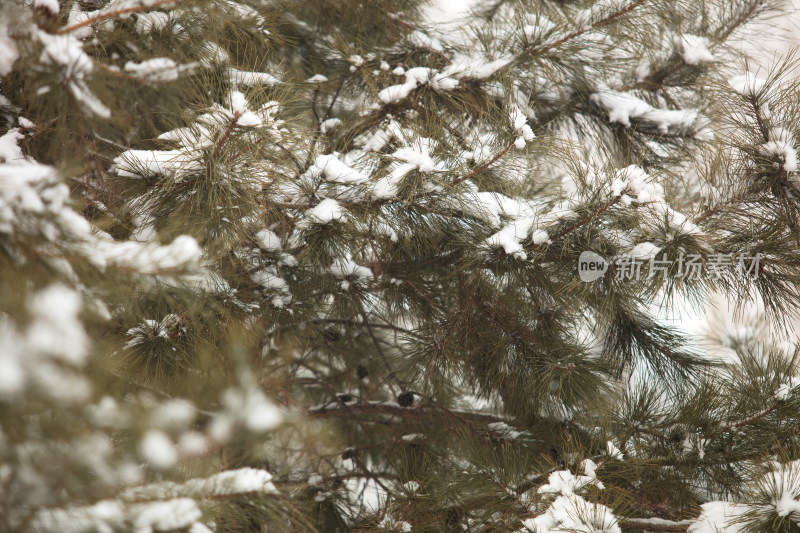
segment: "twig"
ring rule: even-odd
[[[492,476],[486,471],[481,471],[480,474],[485,478],[496,485],[506,494],[511,497],[517,500],[519,499],[517,495],[513,493],[498,480]]]
[[[769,142],[770,139],[766,124],[764,122],[764,117],[762,116],[761,107],[759,103],[755,93],[751,92],[750,98],[750,102],[753,108],[756,120],[759,130],[763,137],[765,142]]]
[[[148,10],[166,4],[178,2],[182,0],[156,0],[155,2],[144,4],[137,6],[131,7],[100,13],[81,22],[63,28],[56,32],[57,35],[65,34],[94,23],[103,20],[116,17],[122,15]]]
[[[590,222],[594,219],[602,214],[614,205],[620,200],[627,190],[627,188],[614,197],[604,205],[596,210],[565,230],[556,235],[556,239],[562,238]]]
[[[293,162],[298,171],[302,174],[305,170],[304,169],[293,153],[286,148],[280,143],[275,143],[277,147],[287,155]],[[252,146],[263,141],[265,139],[262,137]]]
[[[327,120],[329,117],[333,107],[338,98],[348,76],[344,76],[337,88],[325,113],[323,120]]]
[[[638,530],[654,532],[686,532],[690,526],[696,522],[693,520],[683,520],[678,522],[655,518],[633,518],[620,520],[618,524],[621,528],[626,529]]]
[[[292,513],[298,520],[298,521],[303,523],[308,529],[307,531],[314,532],[320,532],[288,499],[278,494],[271,495],[282,502]]]
[[[615,196],[605,204],[579,221],[560,232],[552,238],[553,241],[558,240],[566,236],[587,224],[602,214],[614,205],[619,202],[623,195],[628,191],[627,187],[616,196]],[[534,244],[527,248],[531,250],[535,250],[539,248],[540,244]]]
[[[222,148],[227,141],[241,116],[241,112],[235,112],[232,120],[220,139],[217,143],[213,152],[210,159],[210,165],[214,163],[218,156]]]
[[[235,160],[252,149],[257,146],[261,143],[266,140],[266,137],[260,137],[255,141],[248,145],[233,156],[234,161]],[[286,150],[277,143],[276,144],[282,149]],[[302,169],[301,170],[302,173]]]
[[[129,81],[146,84],[162,84],[166,83],[165,81],[148,79],[131,75],[119,70],[117,70],[93,58],[91,60],[94,66],[116,77]]]
[[[514,144],[514,141],[512,141],[497,154],[488,162],[472,171],[464,176],[457,178],[452,181],[450,185],[453,186],[468,180],[487,169],[498,160],[507,153]]]
[[[391,324],[383,324],[371,322],[368,325],[373,328],[384,329],[388,329],[401,332],[414,337],[422,338],[421,335],[405,328]],[[358,326],[367,325],[365,323],[356,321],[349,319],[339,319],[327,318],[325,319],[314,319],[310,321],[313,323],[334,323],[345,324],[353,326]]]
[[[320,92],[319,88],[315,88],[312,96],[312,100],[310,106],[313,114],[316,120],[318,133],[319,132],[321,125],[322,120],[321,120],[316,107],[317,100]]]
[[[311,417],[321,417],[328,416],[345,417],[349,414],[353,415],[371,413],[395,416],[395,415],[418,417],[422,411],[426,411],[430,408],[444,410],[447,414],[458,415],[456,419],[471,419],[476,422],[483,423],[510,422],[507,418],[493,414],[470,411],[447,409],[433,403],[425,403],[417,406],[403,407],[393,402],[383,402],[367,401],[341,405],[339,402],[310,407],[305,410]]]
[[[725,432],[740,428],[742,427],[758,421],[762,419],[770,414],[780,407],[784,402],[778,401],[771,406],[762,412],[743,420],[720,429],[720,432]]]
[[[360,314],[362,318],[363,324],[365,326],[372,341],[378,351],[381,359],[389,372],[388,376],[396,381],[400,388],[402,393],[406,388],[405,383],[399,378],[397,376],[395,372],[392,368],[373,330],[363,306],[362,302],[358,302]]]

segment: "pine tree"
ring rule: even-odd
[[[8,0],[0,8],[0,530],[18,532],[287,531],[462,532],[795,531],[800,525],[800,355],[785,339],[800,301],[799,87],[784,76],[789,59],[771,73],[755,72],[731,45],[748,22],[780,11],[764,0],[496,0],[478,3],[464,26],[446,31],[430,21],[420,0]],[[739,312],[760,304],[764,318],[750,329],[720,332],[716,347],[694,342],[663,317],[680,306],[700,307],[717,294]]]

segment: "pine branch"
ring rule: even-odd
[[[666,80],[679,73],[683,70],[693,65],[686,63],[682,55],[675,65],[653,73],[644,80],[636,83],[623,86],[619,91],[628,91],[632,89],[661,90],[665,89],[664,84]],[[759,6],[764,3],[760,0],[754,0],[750,6],[743,11],[741,15],[734,20],[723,32],[714,36],[713,42],[717,44],[721,44],[725,42],[735,30],[750,20]]]
[[[515,500],[519,501],[519,497],[516,493],[512,492],[506,487],[498,480],[487,471],[484,470],[480,472],[483,477],[498,487],[501,491]]]
[[[345,83],[349,76],[345,74],[342,79],[338,85],[336,90],[332,96],[331,101],[326,110],[323,120],[327,120],[329,118],[333,108],[338,99],[343,88]]]
[[[737,205],[746,200],[752,193],[750,187],[738,193],[732,197],[709,208],[699,215],[694,218],[693,223],[697,224],[714,215],[727,206],[733,205]]]
[[[751,0],[750,6],[743,10],[742,14],[738,17],[726,28],[720,33],[716,35],[716,42],[724,42],[729,38],[734,31],[749,21],[754,15],[757,9],[766,3],[762,0]]]
[[[711,7],[636,0],[605,2],[490,2],[454,40],[426,25],[415,0],[398,12],[385,2],[336,1],[334,10],[313,3],[212,0],[207,11],[180,0],[116,0],[91,13],[58,14],[51,0],[0,9],[0,52],[15,59],[0,63],[0,282],[0,344],[9,376],[0,379],[0,426],[9,434],[7,455],[26,461],[0,461],[12,482],[30,470],[42,483],[35,495],[13,490],[0,499],[0,529],[55,531],[82,520],[101,530],[137,522],[140,509],[93,508],[92,502],[118,502],[120,491],[175,520],[175,530],[201,529],[203,524],[326,532],[351,527],[369,533],[382,528],[506,530],[558,507],[558,496],[537,492],[555,472],[566,482],[582,467],[562,452],[586,449],[606,489],[580,491],[587,508],[609,505],[616,527],[630,532],[685,532],[699,520],[682,520],[704,494],[746,495],[753,471],[790,461],[800,439],[792,431],[796,402],[777,402],[785,390],[748,414],[749,390],[702,368],[682,337],[660,321],[649,303],[664,290],[694,303],[716,290],[731,298],[760,293],[770,310],[798,297],[796,262],[796,185],[792,183],[800,108],[789,96],[796,87],[771,81],[758,96],[725,84],[712,55],[736,29],[765,10],[757,0]],[[759,284],[733,268],[707,282],[648,280],[608,293],[609,284],[581,285],[574,274],[574,245],[589,238],[610,254],[644,241],[701,257],[756,246],[772,258]],[[518,105],[511,122],[576,139],[576,148],[514,152],[505,106]],[[578,171],[576,156],[597,170],[639,164],[636,175],[612,191]],[[187,493],[220,472],[225,482],[207,498],[150,499],[159,489],[182,485]],[[625,377],[637,365],[665,391],[631,397]],[[550,207],[548,233],[546,244],[533,244],[532,223]],[[160,76],[159,65],[184,64],[198,57],[192,76]],[[693,191],[705,180],[720,192],[692,210]],[[704,232],[681,231],[674,198]],[[131,475],[132,464],[159,481],[149,491]],[[690,398],[672,400],[701,377],[710,384]],[[562,513],[554,529],[592,527]],[[606,439],[630,453],[607,464]],[[792,383],[788,364],[774,372],[781,383]],[[695,134],[707,119],[717,139]],[[680,40],[646,35],[655,26]],[[379,488],[380,501],[372,507],[366,489]],[[636,65],[640,82],[619,78]],[[682,445],[682,428],[701,430]],[[774,118],[768,114],[767,100],[781,103]],[[32,24],[62,37],[24,30]],[[331,268],[342,258],[356,270]],[[599,402],[597,387],[613,391]],[[411,495],[409,479],[424,489]]]
[[[645,3],[648,0],[637,0],[625,8],[587,26],[571,33],[553,42],[538,48],[526,50],[528,54],[541,54],[548,51],[582,35],[588,31],[592,30],[607,24],[631,12]]]

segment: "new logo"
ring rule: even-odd
[[[608,269],[609,265],[605,258],[591,251],[583,251],[579,257],[578,262],[578,271],[580,279],[585,282],[591,282],[603,277]]]

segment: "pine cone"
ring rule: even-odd
[[[414,394],[409,391],[405,391],[397,396],[397,403],[402,407],[412,407],[414,400]]]

